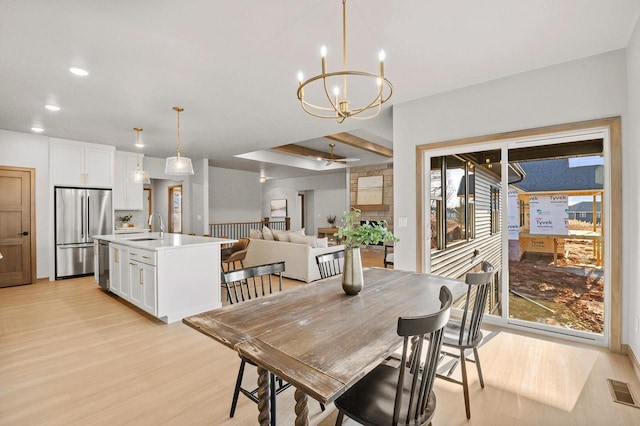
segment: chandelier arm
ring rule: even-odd
[[[338,108],[331,99],[326,86],[326,80],[330,77],[341,77],[351,75],[380,79],[379,75],[367,72],[359,71],[341,71],[317,75],[301,82],[297,92],[298,99],[301,103],[303,110],[314,117],[336,119],[336,112],[341,117],[346,118],[346,115],[340,113]],[[304,87],[320,79],[323,80],[325,95],[330,102],[332,108],[315,105],[305,100],[303,91]],[[393,87],[388,79],[384,78],[380,80],[382,85],[378,92],[378,96],[367,106],[353,109],[350,117],[361,119],[366,119],[363,117],[354,117],[354,115],[359,114],[367,109],[371,109],[379,101],[379,106],[387,101],[392,95]],[[308,109],[310,108],[320,111],[333,112],[333,115],[324,115]],[[383,99],[382,95],[385,91],[383,86],[387,86],[388,93]],[[379,112],[378,110],[375,115],[367,116],[368,119],[376,116]]]
[[[322,79],[324,91],[327,98],[327,99],[332,106],[335,113],[335,118],[337,118],[341,117],[346,118],[346,115],[339,110],[339,108],[338,104],[334,103],[332,99],[327,87],[327,79],[328,78],[324,77]],[[336,103],[337,101],[337,95],[336,97]]]
[[[376,107],[378,108],[378,112],[374,115],[377,115],[379,112],[380,107],[381,109],[382,101],[381,103],[383,87],[381,84],[379,87],[378,94],[369,105],[362,107],[353,109],[352,111],[352,115],[356,115],[366,110]]]

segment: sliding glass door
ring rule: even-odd
[[[484,143],[424,150],[422,195],[425,238],[422,243],[424,259],[423,271],[462,279],[467,272],[475,270],[482,261],[489,261],[498,271],[486,310],[489,322],[538,330],[543,333],[557,333],[606,345],[610,306],[607,235],[610,199],[609,166],[609,134],[605,129],[498,141],[488,140]]]
[[[509,233],[508,287],[509,319],[511,323],[595,340],[602,337],[605,329],[605,300],[604,227],[605,167],[604,142],[601,137],[590,140],[571,141],[544,145],[537,141],[511,146],[508,151],[509,164],[518,166],[522,178],[509,184],[507,205],[508,211],[508,227],[515,231]]]

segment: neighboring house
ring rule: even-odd
[[[572,191],[591,190],[603,190],[602,169],[603,165],[571,166],[568,158],[562,158],[560,159],[538,160],[518,163],[525,173],[524,179],[520,182],[513,184],[516,187],[528,192],[533,192],[542,191],[549,192],[554,191],[568,193]]]
[[[569,219],[572,219],[590,223],[594,223],[593,216],[593,202],[583,201],[570,206],[568,210]],[[601,219],[601,203],[596,201],[596,223],[600,225]]]
[[[447,169],[455,160],[457,169],[465,172],[456,188],[442,200],[441,198],[432,199],[432,214],[431,273],[456,278],[463,277],[467,272],[476,268],[481,260],[490,262],[498,269],[489,300],[489,312],[493,311],[499,304],[498,290],[501,271],[501,237],[500,216],[501,212],[500,193],[500,177],[494,170],[465,158],[464,162],[459,162],[457,157],[447,156],[440,159]],[[446,182],[447,173],[431,175],[434,181],[445,175],[444,182],[438,183],[444,188],[451,187],[451,182]],[[449,205],[456,203],[455,209]],[[469,262],[469,258],[478,260]]]

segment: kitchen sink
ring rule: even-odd
[[[159,240],[159,238],[156,238],[147,237],[143,238],[140,238],[128,239],[128,241],[150,241]]]

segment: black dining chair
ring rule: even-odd
[[[397,324],[397,334],[403,338],[401,363],[399,367],[384,364],[380,364],[337,399],[335,404],[339,411],[336,425],[341,425],[345,416],[365,425],[426,425],[430,423],[435,412],[436,400],[433,388],[444,328],[449,318],[452,299],[451,291],[444,286],[439,290],[440,308],[437,312],[429,315],[399,318]]]
[[[268,295],[282,290],[282,274],[285,270],[285,262],[274,263],[233,270],[221,273],[222,286],[226,291],[230,304],[234,304]],[[241,363],[238,373],[234,390],[230,412],[230,417],[234,417],[239,395],[241,393],[258,404],[257,387],[251,390],[241,387],[245,368],[247,363],[256,366],[250,360],[241,357]],[[271,425],[276,426],[276,396],[291,386],[291,385],[270,372],[271,398]],[[320,407],[324,412],[324,405]]]
[[[468,286],[464,303],[461,307],[463,311],[461,320],[452,319],[447,323],[444,333],[442,354],[440,360],[441,365],[445,359],[453,359],[452,365],[445,374],[438,374],[437,377],[463,386],[464,399],[467,419],[470,419],[470,412],[469,391],[466,360],[476,364],[480,385],[484,389],[484,383],[480,361],[477,349],[483,338],[481,326],[487,303],[488,293],[496,271],[489,262],[482,262],[482,272],[468,272],[465,277],[465,282]],[[461,367],[461,381],[451,377],[459,363]],[[474,358],[467,358],[466,351],[473,351]],[[447,347],[454,351],[447,351]]]
[[[384,247],[384,257],[383,262],[384,268],[387,268],[389,265],[394,266],[394,245],[385,244]]]
[[[342,273],[342,267],[343,261],[345,254],[344,250],[336,252],[318,255],[316,257],[316,262],[318,266],[320,274],[321,279],[322,279],[338,275]]]

